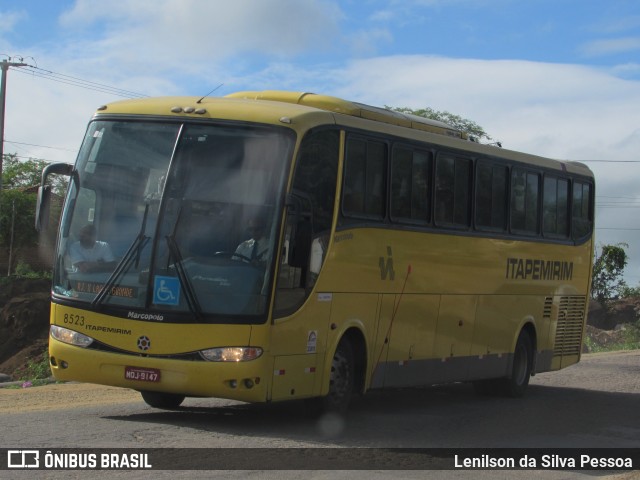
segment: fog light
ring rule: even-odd
[[[250,361],[256,359],[262,355],[263,351],[261,348],[255,347],[218,347],[199,351],[200,355],[207,361],[220,362],[239,362]]]

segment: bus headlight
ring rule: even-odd
[[[93,342],[92,338],[75,331],[55,325],[51,325],[50,330],[50,335],[55,339],[64,343],[65,343],[85,348],[89,346]]]
[[[213,348],[200,351],[200,355],[207,361],[220,362],[241,362],[254,360],[261,356],[263,352],[262,348],[254,347],[220,347],[216,348]]]

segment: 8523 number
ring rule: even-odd
[[[85,317],[81,315],[71,314],[65,313],[63,317],[63,320],[64,324],[79,326],[84,326],[85,322]]]

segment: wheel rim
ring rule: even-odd
[[[351,387],[351,382],[349,366],[349,361],[346,355],[339,349],[337,350],[332,363],[330,379],[330,395],[334,401],[334,403],[340,403],[340,401],[349,395]]]

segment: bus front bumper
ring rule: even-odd
[[[99,351],[70,345],[50,337],[49,346],[49,361],[54,378],[59,381],[76,381],[128,388],[140,391],[153,391],[191,396],[224,398],[248,402],[263,402],[267,401],[268,371],[267,358],[265,354],[254,360],[243,362],[222,362],[194,361],[142,356]]]

